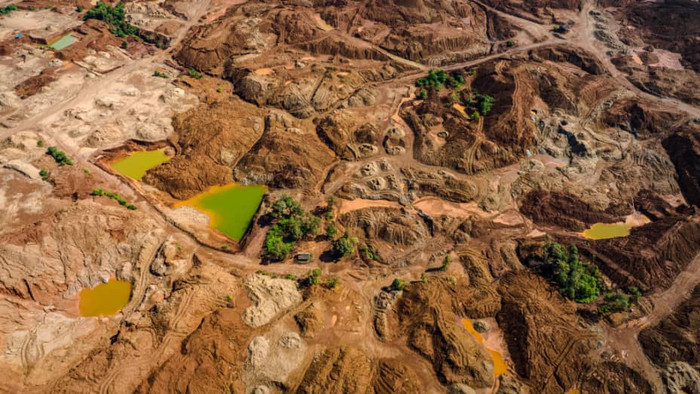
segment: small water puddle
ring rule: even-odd
[[[105,283],[103,283],[93,288],[86,288],[80,291],[80,300],[79,305],[80,315],[88,317],[93,316],[107,316],[112,315],[120,311],[129,301],[131,290],[131,283],[127,281],[112,279]]]
[[[125,158],[118,160],[111,164],[112,168],[120,174],[127,177],[140,181],[148,170],[161,164],[169,160],[171,158],[165,152],[165,148],[151,151],[139,151],[132,153]]]
[[[594,224],[588,229],[579,234],[588,239],[598,240],[629,236],[631,228],[645,224],[650,221],[647,217],[640,213],[636,212],[626,217],[625,222],[615,223],[598,223]]]
[[[68,34],[62,37],[49,44],[49,47],[55,50],[61,50],[69,46],[75,42],[76,41],[76,37],[71,34]]]
[[[485,345],[483,336],[479,332],[475,330],[473,326],[473,322],[469,319],[462,319],[462,324],[465,328],[477,341],[480,344],[486,349],[491,356],[494,367],[494,376],[497,377],[507,372],[508,366],[503,357],[501,353],[496,350],[490,348]]]
[[[175,204],[174,208],[185,206],[191,206],[208,215],[210,219],[209,226],[237,241],[242,239],[259,207],[263,197],[267,190],[266,186],[260,185],[245,186],[235,183],[222,186],[215,186],[187,200]]]

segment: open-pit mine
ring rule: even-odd
[[[700,394],[700,2],[694,0],[107,0],[0,0],[0,393],[193,393],[532,394],[645,393]]]

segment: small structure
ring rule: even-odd
[[[296,254],[294,258],[296,262],[301,263],[303,264],[308,263],[313,259],[313,254],[309,252],[303,252]]]

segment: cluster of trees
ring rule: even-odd
[[[602,314],[607,314],[626,311],[633,304],[638,302],[642,295],[642,289],[632,286],[628,287],[625,291],[608,291],[603,282],[599,268],[594,264],[580,260],[577,247],[571,244],[568,249],[562,245],[552,241],[544,247],[544,262],[539,268],[540,273],[547,278],[557,284],[562,295],[579,303],[590,303],[598,299],[603,292],[607,291],[603,296],[603,302],[598,306],[597,311]]]
[[[481,116],[484,116],[488,114],[492,108],[493,104],[495,100],[492,96],[480,94],[475,91],[475,97],[467,99],[465,103],[468,108],[472,108],[474,112],[472,112],[471,119],[477,119]]]
[[[64,151],[59,150],[54,146],[50,146],[47,151],[47,154],[51,155],[54,159],[59,165],[59,166],[68,165],[73,165],[73,161],[66,155]]]
[[[117,193],[112,191],[106,191],[101,188],[97,188],[92,190],[91,195],[96,196],[105,196],[112,199],[116,201],[121,205],[125,207],[130,210],[135,210],[138,208],[134,205],[129,203],[124,197]]]
[[[126,22],[125,17],[124,4],[120,2],[114,7],[108,5],[98,0],[96,6],[87,11],[84,17],[84,20],[93,19],[101,20],[110,25],[111,32],[118,37],[124,38],[128,36],[137,36],[139,32],[138,28]]]
[[[580,260],[577,247],[572,244],[568,249],[562,245],[555,242],[551,242],[544,247],[544,263],[540,268],[541,274],[557,284],[562,295],[579,303],[589,303],[595,300],[599,297],[604,286],[599,269],[596,265]]]
[[[0,7],[0,15],[5,15],[10,13],[13,11],[17,10],[17,6],[14,4],[9,4],[9,5],[2,7]]]
[[[423,77],[416,80],[415,85],[418,87],[434,87],[436,91],[440,91],[443,85],[444,85],[450,88],[459,88],[465,84],[465,79],[461,73],[455,72],[449,74],[443,69],[434,70],[430,69],[426,77]]]
[[[265,253],[266,257],[273,261],[280,261],[286,258],[299,240],[317,235],[321,222],[320,218],[305,212],[300,203],[287,195],[285,195],[273,203],[268,214],[276,223],[271,227],[266,236],[265,243]]]

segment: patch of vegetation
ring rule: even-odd
[[[273,203],[268,214],[276,223],[271,227],[266,236],[264,247],[266,257],[273,261],[279,261],[283,260],[287,257],[298,241],[304,238],[317,235],[321,222],[320,218],[305,212],[300,203],[287,195],[285,195]]]
[[[622,292],[616,291],[618,292],[609,292],[604,295],[604,303],[597,308],[598,312],[605,315],[612,313],[620,312],[628,310],[632,302],[632,297]]]
[[[79,13],[83,12],[84,8],[82,5],[77,5],[76,10]]]
[[[444,272],[445,270],[446,272],[448,268],[450,263],[450,259],[449,255],[446,255],[441,266],[438,270]]]
[[[127,50],[129,47],[127,41],[123,41],[120,46],[121,48],[122,49]]]
[[[51,155],[54,159],[59,165],[59,166],[68,165],[73,165],[73,161],[62,151],[57,149],[55,146],[50,146],[47,151],[47,154]]]
[[[374,252],[367,244],[363,244],[360,248],[361,253],[365,255],[368,259],[372,260],[376,260],[379,261],[380,257],[378,253]]]
[[[101,188],[96,189],[92,190],[91,195],[96,196],[105,196],[112,199],[116,201],[121,205],[125,207],[130,210],[136,210],[137,208],[135,205],[131,204],[122,196],[115,192],[111,191],[106,191]]]
[[[85,168],[84,167],[83,171],[85,175],[89,175],[90,173],[89,169]]]
[[[326,226],[326,236],[331,239],[335,237],[337,235],[338,231],[337,227],[332,223],[331,223]]]
[[[167,79],[168,77],[168,75],[164,73],[157,69],[154,72],[153,76],[161,78],[163,78]]]
[[[188,76],[195,79],[201,79],[203,76],[203,74],[199,71],[192,67],[191,66],[188,70]]]
[[[320,284],[320,280],[321,270],[318,268],[311,270],[304,279],[302,279],[300,284],[305,287],[307,287]]]
[[[462,74],[455,72],[448,75],[446,71],[442,69],[434,70],[430,69],[426,77],[423,77],[416,80],[415,85],[418,87],[433,87],[436,91],[440,91],[444,84],[449,88],[459,88],[465,84],[465,80]],[[419,98],[423,99],[427,96],[427,92],[423,88],[419,93]],[[423,97],[423,91],[425,91],[425,97]]]
[[[222,93],[223,89],[221,86],[218,86],[216,90],[218,94],[219,93]]]
[[[332,277],[323,283],[323,287],[327,288],[328,289],[332,289],[336,288],[339,284],[340,283],[338,278],[336,277]]]
[[[599,269],[596,265],[580,260],[577,247],[573,244],[567,249],[563,245],[553,242],[546,244],[544,251],[544,261],[539,270],[542,275],[557,284],[562,295],[579,303],[589,303],[597,299],[600,295],[603,288],[603,283]]]
[[[123,38],[130,36],[137,36],[139,32],[138,28],[126,22],[125,17],[124,4],[120,2],[115,6],[113,7],[98,0],[96,6],[87,11],[84,17],[84,20],[95,19],[103,21],[110,25],[110,30],[115,36]]]
[[[14,4],[9,4],[9,5],[2,7],[0,7],[0,15],[6,15],[18,9],[16,5]]]
[[[50,172],[45,169],[41,169],[43,170],[40,170],[39,175],[41,176],[42,180],[47,181],[50,174]]]
[[[40,138],[37,142],[37,147],[44,147],[45,144],[43,140],[41,139]]]
[[[404,290],[408,285],[408,283],[404,280],[399,278],[395,278],[390,286],[390,289],[396,291]]]
[[[418,97],[419,99],[424,100],[427,98],[428,94],[426,90],[425,89],[421,89],[419,92]]]
[[[515,44],[515,42],[511,40],[509,40],[506,42],[506,46],[509,47],[513,47]]]
[[[347,232],[342,236],[332,242],[332,250],[334,254],[340,258],[349,256],[355,252],[355,245],[360,241],[355,237],[349,237]]]

